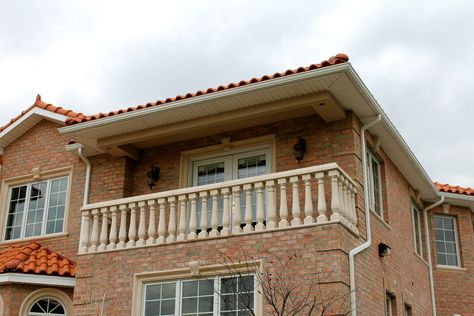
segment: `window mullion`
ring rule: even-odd
[[[29,207],[31,190],[32,185],[30,182],[27,186],[27,189],[25,197],[25,202],[23,212],[22,224],[21,229],[20,238],[25,238],[25,233],[27,220],[28,212]]]
[[[47,221],[49,209],[50,193],[52,180],[48,180],[47,183],[45,198],[45,202],[44,207],[42,225],[42,230],[41,235],[46,235],[46,231]]]
[[[223,294],[221,292],[220,281],[221,277],[215,277],[214,280],[214,299],[213,314],[214,316],[218,316],[220,311],[220,305],[221,297],[219,297]]]

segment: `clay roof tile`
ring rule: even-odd
[[[76,264],[74,261],[70,260],[56,252],[41,245],[35,242],[21,245],[13,246],[0,250],[0,273],[12,272],[27,273],[54,275],[61,275],[74,277]]]
[[[435,186],[438,190],[442,192],[458,194],[465,195],[474,196],[474,189],[469,187],[454,186],[452,185],[435,182]]]

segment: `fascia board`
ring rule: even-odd
[[[5,284],[17,283],[22,284],[26,284],[45,285],[50,286],[71,287],[75,287],[75,278],[69,277],[52,276],[44,275],[38,275],[15,273],[4,273],[0,275],[0,285]]]
[[[58,123],[64,125],[68,117],[64,115],[52,112],[41,108],[35,107],[26,113],[16,121],[1,132],[0,133],[0,143],[3,143],[3,141],[10,133],[16,129],[20,128],[26,121],[31,119],[35,117],[38,117],[50,120]],[[4,148],[9,145],[13,140],[5,140],[8,142],[4,144],[2,144]]]
[[[450,204],[470,208],[474,213],[474,196],[469,196],[467,195],[444,192],[440,191],[442,192],[439,192],[440,196],[444,196],[445,197],[445,201]]]
[[[369,106],[374,112],[374,116],[381,113],[382,123],[397,144],[406,155],[426,184],[433,193],[433,196],[427,198],[435,198],[440,195],[431,179],[414,154],[404,140],[400,134],[366,86],[353,68],[351,66],[346,69],[346,73],[359,90]]]
[[[157,113],[195,105],[195,104],[214,101],[223,98],[235,96],[250,93],[254,91],[267,89],[306,80],[324,76],[340,72],[349,66],[349,62],[335,65],[305,72],[250,84],[243,86],[215,92],[173,102],[166,104],[120,114],[91,121],[63,127],[59,129],[59,133],[70,134],[86,130],[92,128],[148,116]]]

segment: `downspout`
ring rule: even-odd
[[[366,144],[365,137],[365,131],[372,126],[381,121],[381,114],[378,114],[376,118],[372,121],[368,123],[361,127],[360,132],[360,138],[362,154],[362,168],[364,188],[364,207],[365,213],[366,235],[366,241],[360,245],[356,247],[349,252],[349,263],[350,285],[351,308],[351,312],[352,316],[357,316],[356,305],[355,278],[355,262],[354,256],[371,246],[372,241],[371,232],[369,201],[368,179],[366,166],[367,162]]]
[[[435,316],[437,315],[436,311],[436,307],[434,287],[434,285],[432,263],[430,244],[428,224],[428,211],[440,205],[444,202],[444,196],[441,196],[440,200],[430,205],[424,209],[424,217],[426,241],[427,254],[429,269],[429,277],[431,297],[432,307],[432,315]]]
[[[86,165],[86,175],[83,200],[83,205],[84,205],[88,204],[89,200],[90,185],[91,171],[91,164],[89,160],[84,156],[83,151],[83,147],[79,147],[78,150],[78,156],[83,160]]]

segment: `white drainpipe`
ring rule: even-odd
[[[89,160],[84,156],[83,152],[83,148],[82,146],[78,148],[78,156],[83,160],[86,165],[86,175],[83,200],[83,205],[84,205],[88,204],[89,200],[90,185],[91,171],[91,164]]]
[[[432,307],[432,315],[435,316],[437,315],[436,311],[436,307],[434,287],[434,285],[432,263],[430,244],[428,224],[428,211],[440,205],[444,202],[444,196],[441,196],[440,200],[430,205],[424,209],[424,215],[426,242],[427,254],[429,269],[429,275],[430,287]]]
[[[356,247],[349,252],[350,293],[351,299],[351,306],[352,316],[357,316],[356,305],[355,278],[355,264],[354,257],[359,253],[368,248],[372,244],[370,219],[369,198],[368,182],[367,169],[366,165],[367,163],[367,158],[365,136],[365,131],[372,126],[381,121],[381,114],[378,114],[375,120],[368,123],[361,127],[360,132],[360,139],[362,150],[362,165],[364,189],[364,208],[365,212],[366,234],[366,241],[360,245]]]

